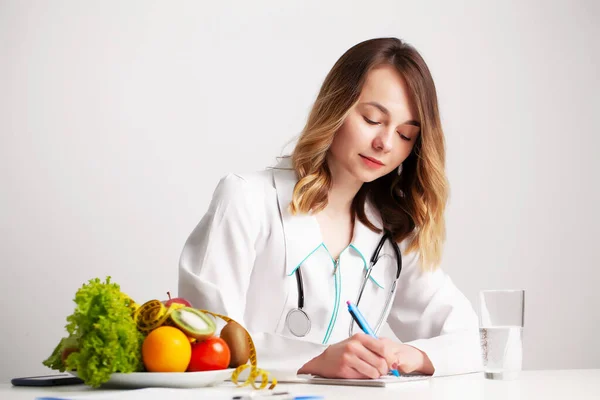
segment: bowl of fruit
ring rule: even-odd
[[[269,374],[257,367],[256,353],[251,336],[242,325],[228,317],[206,310],[195,308],[185,299],[168,296],[167,300],[152,299],[140,305],[120,290],[120,286],[107,277],[104,282],[96,278],[83,285],[76,293],[74,301],[76,305],[74,312],[67,317],[67,336],[62,338],[52,353],[42,364],[52,369],[70,373],[80,378],[89,386],[140,388],[149,387],[178,387],[189,388],[215,385],[229,379],[240,386],[251,385],[258,389],[266,388],[269,383]],[[239,374],[246,369],[251,370],[244,382],[238,382]],[[226,322],[223,328],[217,333],[216,317]],[[276,380],[272,379],[270,389],[276,385]]]

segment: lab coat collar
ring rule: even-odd
[[[284,229],[286,252],[286,275],[291,276],[304,260],[324,244],[318,223],[313,213],[292,215],[289,209],[295,185],[298,179],[290,158],[283,158],[273,170],[274,182]],[[367,267],[372,253],[381,237],[380,233],[374,232],[365,225],[357,218],[355,223],[352,241],[348,247],[354,251],[363,259],[364,267]],[[367,217],[376,227],[381,228],[382,222],[379,214],[368,200],[365,205],[365,213]]]
[[[350,245],[355,251],[359,252],[365,264],[365,268],[368,266],[371,256],[383,234],[382,228],[383,224],[379,213],[371,201],[367,200],[364,207],[366,217],[375,227],[381,230],[381,233],[374,232],[357,218],[356,217],[352,243]]]
[[[279,207],[282,220],[285,240],[286,264],[285,272],[288,276],[293,274],[306,258],[315,251],[322,245],[322,238],[318,224],[316,220],[312,214],[302,214],[298,213],[294,216],[290,211],[290,205],[293,195],[293,191],[298,179],[290,158],[283,158],[273,169],[274,182],[276,190]]]

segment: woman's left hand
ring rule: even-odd
[[[435,372],[433,366],[428,356],[420,350],[412,346],[400,343],[388,338],[380,338],[379,340],[383,341],[386,348],[392,349],[396,359],[396,363],[392,365],[392,368],[396,369],[401,373],[419,373],[427,375],[431,375]]]

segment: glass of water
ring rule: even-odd
[[[481,348],[483,360],[484,374],[485,378],[499,380],[510,380],[518,378],[522,367],[522,359],[523,351],[522,340],[524,321],[524,290],[484,290],[479,293],[479,319]]]

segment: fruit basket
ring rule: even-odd
[[[112,386],[135,388],[152,387],[197,387],[214,385],[229,379],[239,386],[251,385],[256,389],[273,388],[278,383],[274,377],[269,383],[269,373],[257,367],[256,351],[251,336],[242,325],[228,317],[206,310],[195,308],[186,299],[170,297],[163,301],[152,299],[140,305],[120,290],[120,286],[107,277],[104,283],[97,278],[91,280],[80,288],[75,296],[76,309],[67,318],[66,330],[68,335],[61,340],[43,364],[52,369],[72,373],[91,387]],[[219,333],[215,318],[220,318],[226,323]],[[239,374],[248,368],[249,372],[244,381],[238,382]]]

